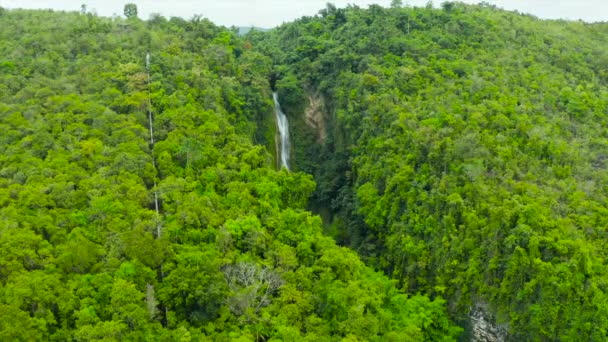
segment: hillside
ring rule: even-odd
[[[257,52],[230,31],[197,17],[189,21],[157,16],[150,20],[105,18],[89,14],[0,9],[0,267],[0,341],[175,341],[359,341],[386,341],[455,340],[462,330],[448,321],[444,300],[420,295],[408,296],[386,277],[365,266],[353,251],[337,246],[332,239],[323,235],[321,220],[303,209],[315,185],[311,176],[274,169],[272,142],[274,130],[270,81],[271,60]]]
[[[451,316],[466,327],[480,317],[491,325],[494,335],[512,341],[602,341],[608,338],[606,201],[608,141],[607,129],[608,93],[608,25],[544,20],[482,4],[475,6],[447,2],[440,8],[337,8],[330,4],[315,17],[308,17],[284,25],[266,35],[253,34],[248,37],[261,52],[272,57],[277,88],[294,133],[295,168],[314,175],[318,186],[309,206],[325,218],[326,232],[353,249],[369,264],[396,279],[407,292],[446,297]],[[323,125],[309,122],[310,112],[322,118]]]
[[[254,30],[242,35],[197,16],[189,20],[156,16],[143,22],[130,7],[129,18],[106,18],[87,13],[0,9],[0,341],[131,340],[244,341],[608,341],[608,203],[608,24],[544,20],[484,4],[472,5],[448,2],[437,8],[402,7],[397,0],[392,8],[326,5],[315,17],[305,17],[268,31]],[[278,168],[280,147],[273,105],[274,92],[289,121],[290,169]]]

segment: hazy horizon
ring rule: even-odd
[[[188,19],[196,15],[201,15],[220,25],[271,28],[306,15],[316,15],[320,9],[324,9],[328,0],[306,0],[295,3],[278,0],[259,0],[255,1],[241,0],[206,1],[180,0],[169,2],[155,0],[128,1],[99,1],[67,0],[51,4],[47,1],[39,0],[0,0],[0,6],[5,8],[52,9],[56,10],[79,11],[82,4],[86,4],[88,10],[93,11],[101,16],[123,15],[123,5],[131,1],[138,6],[139,18],[148,19],[150,14],[158,13],[166,17],[176,16]],[[516,10],[527,13],[546,19],[557,19],[582,20],[590,22],[606,21],[608,17],[608,1],[600,0],[495,0],[486,2],[508,10]],[[379,0],[377,1],[328,1],[339,7],[344,7],[350,4],[366,7],[371,4],[375,3],[385,7],[390,6],[391,0]],[[423,6],[429,1],[425,0],[404,0],[403,3],[413,6]],[[465,3],[479,3],[480,1],[464,0]],[[436,7],[444,1],[434,1]]]

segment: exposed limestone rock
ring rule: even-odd
[[[495,324],[494,320],[488,312],[487,308],[479,305],[472,309],[469,315],[471,330],[471,342],[504,342],[506,339],[506,328]]]
[[[305,111],[305,118],[306,124],[317,132],[317,142],[323,144],[325,141],[327,133],[326,132],[325,121],[323,111],[323,103],[321,98],[316,95],[309,95],[309,104]]]

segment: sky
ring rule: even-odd
[[[361,7],[366,7],[370,4],[375,3],[387,7],[391,4],[391,0],[377,0],[373,1],[357,0],[235,0],[86,0],[65,0],[59,1],[37,0],[0,0],[0,7],[11,8],[51,8],[57,10],[79,11],[82,4],[86,4],[88,9],[102,16],[122,15],[125,3],[132,2],[137,5],[140,18],[147,19],[151,13],[159,13],[165,17],[178,16],[189,19],[196,15],[201,15],[220,25],[229,26],[252,26],[270,28],[306,15],[314,15],[329,2],[339,7],[344,7],[348,4],[355,4]],[[532,14],[541,18],[582,20],[590,22],[603,21],[608,21],[608,0],[485,0],[489,3],[505,9],[518,11]],[[415,6],[424,6],[428,0],[402,0],[404,4]],[[463,0],[467,3],[477,3],[482,0]],[[437,7],[443,0],[434,0],[433,2]]]

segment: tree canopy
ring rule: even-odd
[[[293,121],[295,168],[314,175],[318,185],[310,205],[327,218],[325,230],[341,244],[355,248],[366,262],[389,275],[406,291],[446,297],[452,318],[464,322],[475,308],[483,308],[497,325],[506,329],[511,340],[601,341],[607,339],[606,290],[606,204],[608,139],[606,141],[608,24],[542,20],[529,15],[500,10],[488,4],[472,5],[448,2],[439,8],[402,7],[395,1],[389,10],[373,4],[366,10],[353,5],[341,10],[329,5],[317,15],[285,24],[267,34],[249,34],[256,48],[273,58],[277,90],[287,101],[282,105]],[[317,127],[304,120],[314,98],[321,103],[328,139],[320,144],[315,135]]]
[[[126,18],[130,18],[137,17],[138,13],[137,5],[133,3],[129,3],[124,6],[124,10],[123,11]]]
[[[356,254],[323,234],[321,219],[304,209],[316,185],[310,175],[275,170],[273,149],[274,128],[270,81],[273,62],[231,31],[198,16],[190,20],[155,16],[148,21],[98,17],[92,13],[21,10],[1,10],[0,21],[0,187],[0,340],[66,340],[363,341],[390,341],[455,340],[462,330],[449,321],[443,298],[407,293],[396,286],[396,282],[366,266]],[[127,4],[124,15],[134,17],[136,8]]]
[[[136,4],[125,4],[124,17],[103,18],[86,11],[0,10],[0,340],[4,340],[403,341],[450,341],[475,339],[471,324],[484,319],[497,337],[515,341],[602,341],[608,339],[607,200],[608,24],[543,20],[483,3],[475,6],[452,2],[418,8],[394,0],[390,8],[327,5],[316,16],[304,17],[266,32],[253,30],[243,36],[197,15],[190,19],[152,15],[149,20],[138,20]],[[272,92],[277,92],[290,126],[292,172],[278,170]]]

